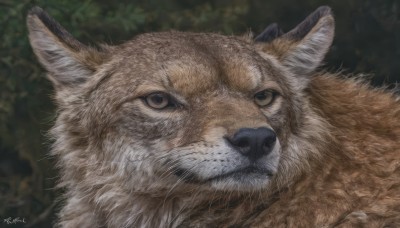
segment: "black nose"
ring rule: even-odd
[[[254,161],[261,157],[269,154],[272,150],[275,144],[276,140],[276,136],[275,132],[267,128],[263,127],[261,128],[253,129],[249,128],[245,128],[239,129],[229,141],[240,153]]]

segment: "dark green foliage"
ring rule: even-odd
[[[0,0],[0,190],[0,227],[5,217],[24,217],[29,224],[36,226],[49,226],[54,216],[54,197],[59,194],[52,189],[57,176],[52,159],[48,157],[49,145],[46,140],[46,133],[55,119],[54,108],[51,99],[52,89],[50,84],[45,78],[44,72],[35,58],[28,42],[25,18],[28,10],[35,5],[42,7],[76,37],[83,42],[95,45],[95,42],[117,44],[129,39],[137,33],[166,30],[203,31],[220,32],[226,34],[243,34],[251,28],[255,33],[260,32],[268,25],[276,21],[285,32],[289,30],[320,5],[331,5],[336,16],[337,28],[335,41],[326,61],[328,68],[334,71],[341,68],[358,73],[362,72],[375,74],[372,81],[376,84],[400,82],[400,3],[396,0],[360,0],[338,1],[306,0],[299,2],[288,0],[274,0],[270,1],[256,0],[222,0],[218,1],[182,0],[165,1],[147,0],[122,0],[118,1],[100,0]]]

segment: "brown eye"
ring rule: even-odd
[[[166,93],[156,92],[158,93],[153,93],[145,97],[144,98],[144,99],[148,106],[155,109],[163,109],[169,106],[171,106],[172,103],[169,95],[165,94]]]
[[[259,92],[255,94],[254,98],[255,102],[257,105],[262,107],[270,105],[274,100],[277,94],[275,91],[269,90],[266,90]]]

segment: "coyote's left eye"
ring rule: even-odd
[[[161,92],[155,92],[153,93],[148,95],[144,97],[143,98],[146,104],[150,107],[154,109],[158,109],[159,110],[167,108],[173,108],[177,107],[177,103],[171,98],[171,96],[165,93]]]
[[[264,107],[269,105],[272,104],[275,99],[276,95],[277,97],[277,92],[272,90],[267,90],[269,89],[256,93],[254,96],[254,100],[257,105],[261,107]]]

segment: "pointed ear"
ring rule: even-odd
[[[284,64],[288,66],[295,74],[308,74],[316,69],[321,64],[332,43],[334,35],[334,19],[330,8],[325,6],[319,8],[305,19],[305,20],[292,30],[283,36],[285,38],[294,41],[290,48],[285,54],[284,59]]]
[[[29,32],[29,40],[34,52],[41,63],[49,73],[48,76],[53,83],[57,88],[62,87],[73,87],[85,82],[96,69],[105,59],[106,54],[104,50],[98,50],[85,46],[77,40],[44,11],[38,7],[34,7],[29,13],[27,19],[27,24]]]
[[[264,45],[262,48],[263,51],[277,57],[284,66],[288,67],[289,70],[296,75],[307,75],[314,71],[319,67],[330,47],[332,43],[334,35],[334,19],[330,8],[326,6],[322,6],[311,14],[302,22],[294,28],[294,29]]]

